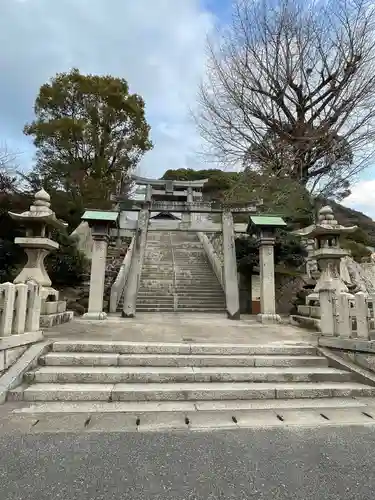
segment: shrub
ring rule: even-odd
[[[75,240],[69,236],[65,230],[59,231],[56,230],[52,232],[51,238],[60,244],[60,249],[48,256],[46,260],[46,268],[52,281],[53,285],[73,286],[81,283],[86,275],[88,268],[88,261],[82,252],[78,250]]]

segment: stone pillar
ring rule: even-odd
[[[257,315],[257,320],[262,323],[277,323],[281,320],[280,316],[276,314],[275,287],[274,251],[274,243],[275,241],[273,237],[261,237],[259,241],[259,254],[260,276],[260,299],[261,313]]]
[[[240,319],[239,290],[237,272],[237,267],[235,247],[234,226],[232,213],[229,211],[223,211],[222,216],[223,244],[224,264],[224,281],[226,300],[226,306],[228,318],[235,320]]]
[[[183,224],[190,225],[192,222],[192,213],[189,211],[185,212],[183,212],[182,215],[181,220]],[[187,203],[188,205],[194,202],[193,194],[193,190],[192,187],[188,187],[187,190]]]
[[[94,320],[101,320],[106,319],[107,315],[103,310],[103,302],[105,279],[106,261],[108,241],[108,235],[93,235],[93,244],[91,264],[90,286],[88,312],[82,318]]]
[[[136,233],[134,242],[129,274],[126,287],[124,291],[124,297],[122,317],[131,318],[135,317],[136,309],[136,303],[139,279],[141,272],[147,239],[147,231],[149,219],[149,209],[142,209],[139,213],[137,233]]]
[[[149,184],[146,186],[145,201],[150,202],[152,201],[152,186],[153,185]]]

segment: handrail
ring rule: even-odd
[[[127,317],[134,317],[136,312],[136,302],[140,281],[140,277],[142,269],[147,241],[149,218],[149,212],[146,208],[140,211],[138,219],[138,226],[135,237],[134,249],[132,253],[132,257],[126,291],[124,298],[123,315]]]
[[[197,236],[203,247],[207,257],[216,276],[223,290],[225,291],[224,279],[223,274],[223,266],[212,244],[206,234],[202,232],[197,232]]]
[[[178,306],[177,299],[178,299],[177,294],[176,288],[177,286],[176,264],[174,252],[171,232],[169,232],[169,236],[170,242],[172,261],[173,271],[173,282],[172,288],[173,292],[174,304],[174,310],[176,311]]]
[[[117,276],[111,288],[110,301],[110,312],[113,313],[117,311],[117,308],[120,301],[125,288],[130,269],[135,239],[134,235],[130,244],[119,271]]]

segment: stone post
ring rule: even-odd
[[[233,217],[231,211],[223,211],[222,216],[223,243],[224,265],[224,283],[225,289],[227,314],[229,319],[237,320],[240,319],[239,288],[238,284],[237,267],[235,245],[235,241]]]
[[[260,297],[261,313],[257,315],[257,320],[262,323],[277,323],[281,321],[280,316],[276,312],[275,289],[274,249],[274,245],[275,241],[274,237],[269,237],[261,236],[259,242],[259,254],[260,276]]]
[[[126,288],[124,291],[124,297],[122,317],[131,318],[135,317],[136,309],[136,303],[139,279],[142,267],[144,254],[147,240],[147,231],[149,219],[149,209],[147,208],[139,211],[138,226],[135,237],[129,273]]]
[[[336,311],[335,302],[336,298],[334,288],[327,286],[319,289],[319,296],[321,319],[320,328],[323,336],[334,336],[336,333]]]
[[[103,310],[103,302],[105,279],[106,259],[107,253],[108,239],[109,239],[107,235],[97,235],[93,234],[93,242],[91,266],[90,285],[89,299],[88,312],[83,315],[84,319],[101,320],[106,319],[107,315]]]
[[[2,304],[2,314],[0,314],[0,337],[4,337],[8,336],[12,334],[12,328],[13,316],[15,297],[15,286],[11,283],[7,282],[0,285],[0,301]]]
[[[26,331],[31,332],[38,331],[40,323],[41,303],[41,289],[38,283],[31,280],[26,283],[28,290],[28,300],[26,318]]]
[[[190,210],[186,212],[182,212],[182,216],[181,219],[182,223],[189,225],[191,224],[193,219],[192,214]],[[194,202],[193,191],[192,187],[190,185],[187,189],[187,204],[188,206]]]
[[[357,323],[357,335],[359,339],[369,340],[368,310],[367,295],[363,292],[357,292],[355,295],[356,319]]]

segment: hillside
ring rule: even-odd
[[[357,225],[359,229],[367,235],[368,239],[367,245],[375,247],[375,221],[371,219],[371,218],[360,212],[337,203],[331,201],[330,204],[339,223],[345,226],[350,226]]]

